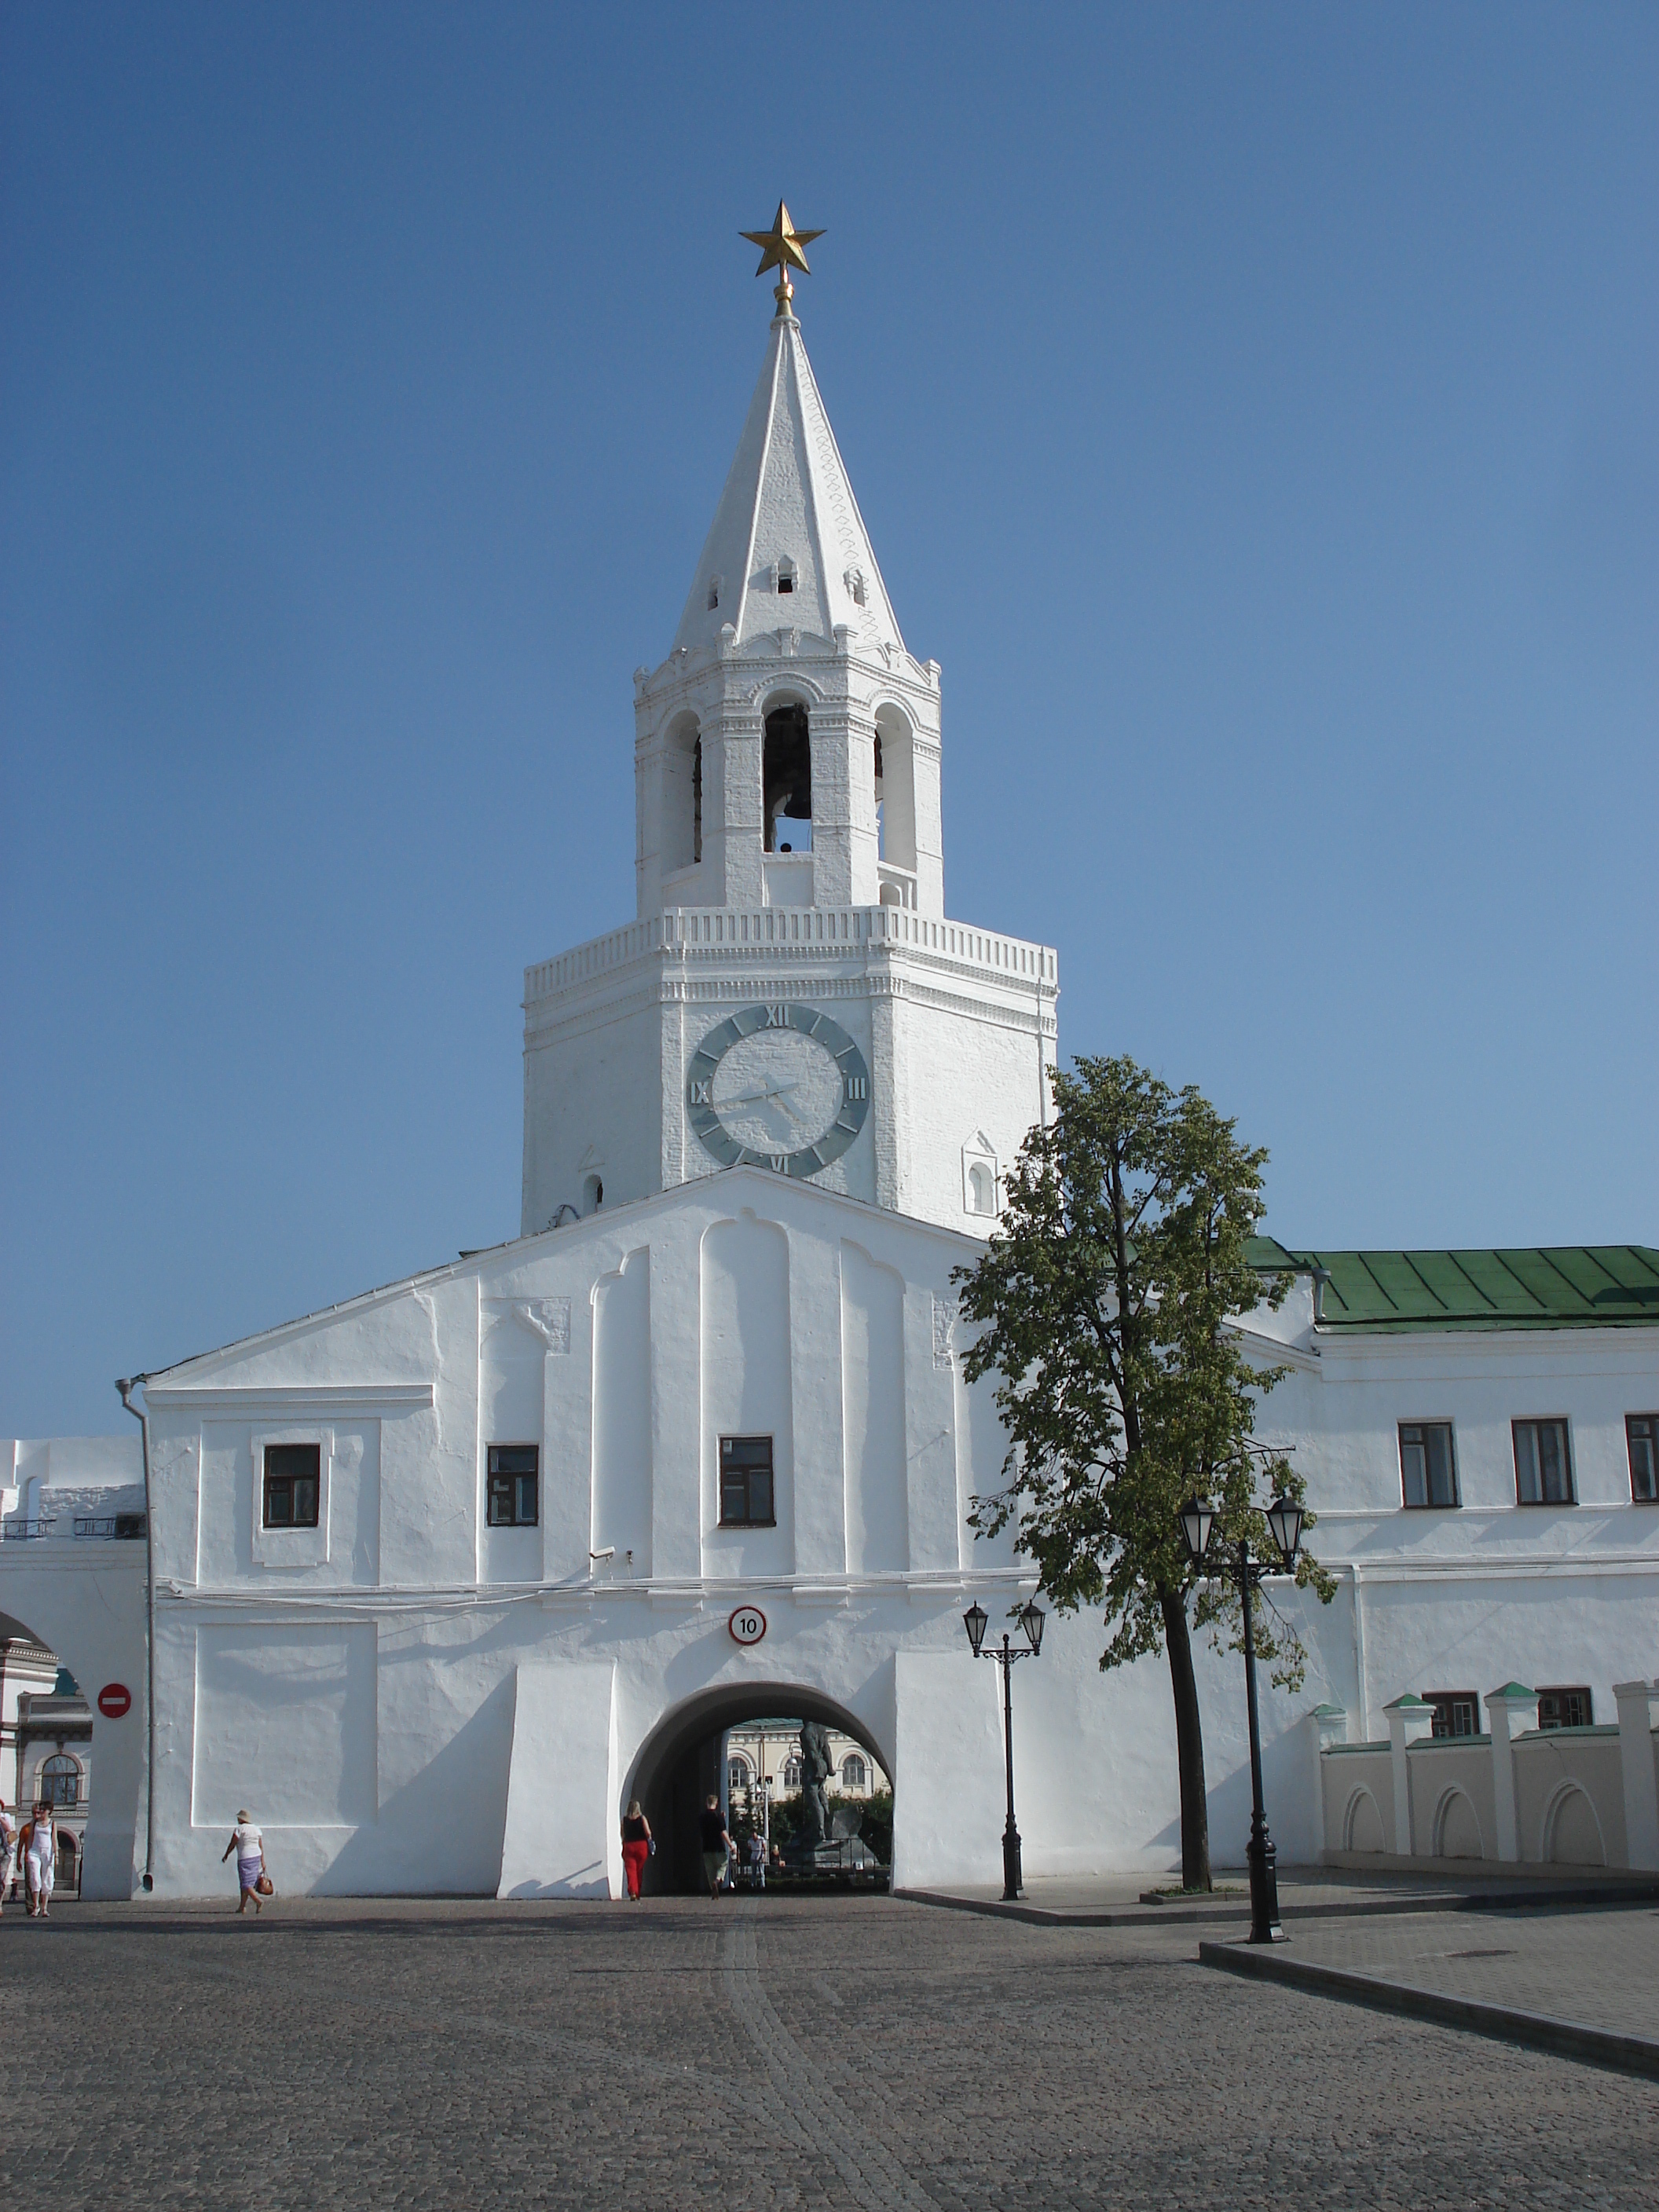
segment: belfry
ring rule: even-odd
[[[523,1234],[748,1161],[917,1218],[971,1230],[995,1214],[998,1175],[1045,1109],[1045,1071],[1055,1054],[1055,952],[946,918],[941,827],[941,670],[908,652],[807,357],[786,276],[756,390],[672,645],[659,665],[635,674],[637,908],[635,923],[526,971]],[[774,238],[799,241],[780,206]]]

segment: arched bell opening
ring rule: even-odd
[[[786,844],[799,853],[811,850],[811,771],[809,718],[805,706],[797,700],[779,704],[765,715],[763,763],[764,851],[775,854]]]
[[[667,874],[702,862],[702,752],[700,726],[695,716],[688,714],[678,718],[668,732],[663,756],[663,869]]]
[[[896,706],[881,707],[876,716],[875,770],[879,860],[895,867],[914,872],[917,866],[913,735],[909,723]]]
[[[702,1692],[666,1714],[637,1753],[623,1790],[618,1819],[632,1799],[639,1799],[659,1847],[645,1869],[644,1886],[647,1893],[695,1895],[706,1892],[698,1817],[709,1794],[728,1803],[729,1778],[721,1771],[721,1745],[728,1732],[749,1723],[786,1717],[796,1723],[814,1720],[854,1741],[890,1779],[894,1763],[865,1723],[832,1698],[797,1684],[773,1681],[730,1684]]]

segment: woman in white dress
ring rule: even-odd
[[[36,1808],[28,1832],[25,1867],[30,1914],[43,1918],[49,1917],[50,1898],[54,1886],[57,1838],[52,1803],[43,1801]]]

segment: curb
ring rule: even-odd
[[[1281,1921],[1383,1917],[1452,1911],[1514,1911],[1629,1905],[1659,1901],[1659,1881],[1638,1881],[1614,1888],[1608,1886],[1547,1887],[1540,1884],[1516,1890],[1464,1892],[1303,1905],[1280,1903]],[[1188,1905],[1065,1910],[919,1889],[898,1888],[890,1893],[895,1898],[930,1906],[1046,1926],[1085,1927],[1134,1927],[1227,1923],[1248,1923],[1251,1915],[1248,1904],[1218,1904],[1213,1908]]]
[[[1659,2041],[1353,1972],[1291,1959],[1267,1951],[1222,1943],[1200,1942],[1200,1963],[1246,1978],[1277,1982],[1336,2000],[1418,2018],[1650,2079],[1659,2079]]]

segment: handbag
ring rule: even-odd
[[[270,1897],[274,1895],[274,1885],[267,1872],[262,1871],[256,1883],[256,1893],[262,1897]]]
[[[647,1856],[654,1856],[657,1853],[657,1842],[653,1834],[647,1840]]]

